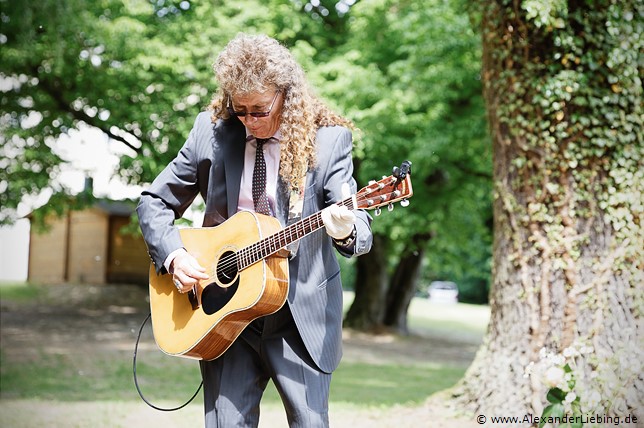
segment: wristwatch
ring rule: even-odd
[[[334,238],[333,241],[338,245],[342,247],[347,247],[349,246],[355,241],[356,237],[356,230],[355,226],[350,234],[350,235],[343,239],[339,240]]]

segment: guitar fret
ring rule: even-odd
[[[243,250],[238,251],[238,269],[242,269],[245,266],[247,262],[247,251],[244,250],[246,249],[241,249]]]
[[[259,241],[237,251],[237,259],[238,269],[242,270],[275,253],[286,246],[323,227],[321,212],[317,212],[288,226],[285,228]],[[352,198],[348,198],[339,202],[338,205],[345,206],[352,210],[354,205]]]

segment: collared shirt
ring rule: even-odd
[[[242,173],[238,203],[238,211],[246,210],[249,211],[254,211],[254,205],[252,195],[252,184],[256,153],[257,145],[255,138],[247,132],[247,139],[245,148],[244,165]],[[279,139],[282,137],[279,131],[271,138],[274,138],[264,144],[264,154],[266,165],[267,184],[266,189],[272,214],[275,213],[277,188],[280,158],[280,146]]]

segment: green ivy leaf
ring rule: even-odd
[[[543,412],[540,418],[539,428],[542,428],[547,422],[547,420],[550,416],[555,417],[562,417],[564,413],[564,406],[559,403],[555,403],[557,404],[552,404],[546,407]]]
[[[559,388],[553,388],[548,391],[546,399],[551,403],[557,404],[555,403],[561,403],[565,398],[565,392]]]

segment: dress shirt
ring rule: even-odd
[[[257,145],[255,138],[247,132],[247,140],[245,148],[245,153],[244,164],[240,186],[240,192],[238,202],[238,211],[254,211],[254,205],[252,195],[252,184]],[[279,130],[271,139],[265,143],[263,147],[266,166],[266,190],[272,214],[275,212],[277,187],[280,157],[280,146],[279,141],[280,135]]]

